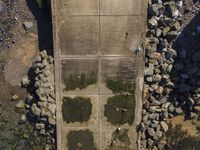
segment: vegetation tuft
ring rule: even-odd
[[[114,79],[107,79],[106,82],[108,88],[114,92],[112,93],[121,93],[125,92],[129,93],[134,94],[135,88],[135,84],[131,82],[127,82],[123,81],[122,80],[117,78],[116,79],[112,78]]]
[[[132,125],[134,120],[135,108],[135,100],[133,95],[114,95],[113,97],[109,97],[107,100],[107,104],[105,104],[105,108],[104,115],[108,118],[106,119],[114,125],[121,125],[127,123],[130,125]]]
[[[74,122],[85,122],[89,120],[92,110],[92,106],[90,98],[76,97],[74,99],[69,97],[64,97],[63,100],[62,108],[63,120],[67,122],[67,123]]]
[[[94,72],[90,73],[89,75],[83,74],[74,74],[69,76],[69,77],[64,79],[65,86],[65,90],[69,91],[70,90],[76,90],[74,89],[79,88],[80,90],[85,88],[89,85],[96,84],[97,82],[97,74]]]
[[[96,150],[94,142],[93,134],[90,130],[86,129],[87,130],[71,131],[69,132],[67,136],[67,137],[68,145],[67,143],[68,150]]]

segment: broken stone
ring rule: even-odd
[[[168,130],[168,125],[163,121],[161,121],[160,124],[164,132],[167,132]]]
[[[16,101],[19,100],[19,96],[17,95],[13,95],[11,99],[12,101]]]
[[[26,77],[23,77],[21,81],[22,87],[27,87],[29,85],[30,81],[28,77],[29,76],[24,76]]]
[[[33,26],[33,22],[29,21],[25,21],[23,24],[25,29],[28,30],[30,30]]]
[[[15,107],[15,108],[20,109],[25,109],[25,102],[22,100],[20,100]]]
[[[40,116],[41,112],[41,109],[37,106],[38,105],[34,103],[31,107],[31,110],[34,115],[39,116]]]

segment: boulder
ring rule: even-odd
[[[147,131],[148,135],[151,137],[155,136],[155,132],[153,128],[148,128]]]
[[[16,101],[19,100],[19,96],[17,95],[13,95],[11,99],[12,101]]]
[[[166,122],[162,121],[161,120],[160,124],[164,132],[167,132],[168,130],[168,126]]]
[[[34,103],[31,107],[31,111],[34,115],[39,116],[40,116],[41,112],[41,109],[37,106],[38,105]]]
[[[25,109],[25,102],[22,100],[21,100],[16,104],[15,108],[18,109]]]
[[[25,29],[27,30],[31,30],[29,29],[33,28],[33,22],[29,21],[25,21],[23,24]]]
[[[21,81],[22,88],[23,87],[27,87],[29,85],[30,81],[28,77],[29,76],[24,76]]]

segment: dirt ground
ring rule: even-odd
[[[13,95],[18,95],[21,100],[25,100],[27,95],[26,90],[21,88],[21,81],[22,77],[26,75],[32,63],[33,58],[38,54],[40,50],[45,49],[52,49],[52,42],[50,41],[51,37],[47,33],[45,36],[45,32],[47,32],[51,29],[51,25],[49,20],[49,16],[42,12],[36,5],[35,0],[2,0],[1,3],[3,8],[0,12],[0,90],[0,149],[3,150],[13,150],[11,149],[20,150],[28,149],[33,150],[40,150],[44,149],[48,147],[46,139],[44,137],[40,137],[35,133],[34,128],[31,124],[27,122],[24,124],[19,124],[20,117],[26,112],[17,113],[15,110],[15,105],[19,102],[10,100]],[[29,21],[33,23],[33,27],[29,30],[26,30],[23,25],[24,21]],[[41,28],[41,19],[45,22]],[[44,28],[47,28],[42,31],[40,31]],[[35,7],[33,12],[33,7]]]

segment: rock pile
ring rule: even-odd
[[[178,38],[182,37],[183,19],[182,13],[184,1],[180,0],[149,0],[148,15],[148,26],[146,43],[145,72],[145,79],[143,113],[143,118],[140,126],[141,134],[141,143],[143,149],[156,149],[163,150],[167,145],[163,138],[164,134],[168,131],[167,119],[184,113],[185,114],[189,112],[189,116],[198,116],[200,112],[200,83],[200,63],[199,61],[200,55],[199,51],[192,51],[188,53],[189,50],[183,48],[187,46],[182,46],[181,49],[176,49],[174,45]],[[197,27],[196,32],[197,34],[198,29]]]
[[[29,93],[26,102],[26,107],[30,110],[29,113],[29,117],[31,118],[35,118],[35,128],[40,131],[40,134],[46,135],[51,134],[55,134],[56,116],[56,104],[55,100],[54,81],[54,75],[53,58],[50,56],[48,56],[46,51],[42,51],[39,56],[36,57],[30,70],[30,75],[23,78],[22,81],[22,86],[26,88]]]

